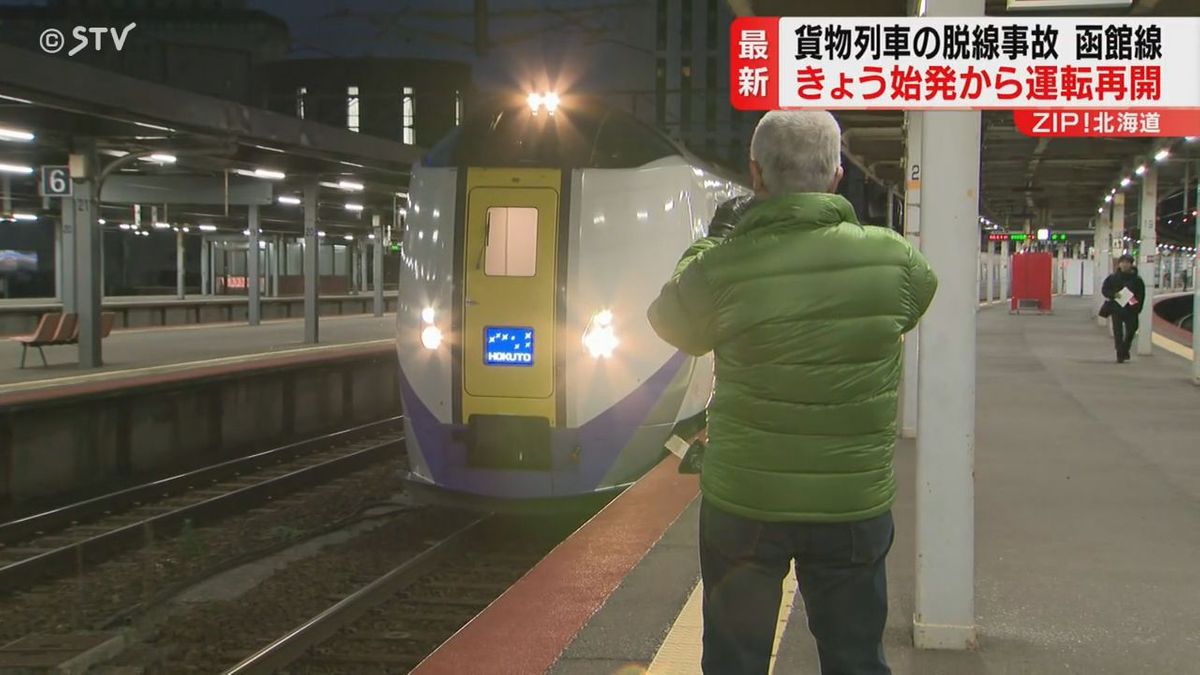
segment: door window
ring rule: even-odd
[[[491,207],[486,211],[487,227],[485,250],[485,274],[489,276],[530,277],[536,275],[538,210],[531,207]]]

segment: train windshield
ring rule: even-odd
[[[592,107],[561,109],[554,115],[532,114],[529,109],[509,106],[473,117],[437,143],[425,157],[422,164],[429,166],[515,167],[532,166],[574,168],[633,168],[671,155],[680,155],[682,151],[663,136],[626,113],[614,110]]]

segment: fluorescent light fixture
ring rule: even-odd
[[[352,241],[354,240],[354,236],[350,234],[346,234],[343,238],[348,241]]]
[[[1192,136],[1188,136],[1186,137],[1185,138],[1185,142],[1191,143],[1196,141],[1198,137]]]
[[[318,231],[318,237],[324,237],[326,236],[326,232],[324,231]]]
[[[105,219],[101,218],[97,220],[100,225],[106,225],[107,223],[107,221]]]
[[[32,104],[32,101],[27,99],[21,98],[0,94],[0,99],[2,99],[24,104]]]
[[[35,137],[31,132],[15,129],[0,127],[0,140],[8,141],[27,142],[33,141]]]
[[[122,223],[118,225],[119,229],[124,230],[128,230],[130,229],[130,225],[126,223]]]
[[[252,171],[243,169],[236,169],[234,173],[244,176],[272,180],[282,180],[287,177],[284,172],[260,168],[258,168]]]
[[[177,160],[176,156],[164,153],[156,153],[145,157],[141,157],[142,161],[155,162],[166,164],[169,163],[175,163]]]
[[[0,172],[27,175],[33,173],[33,168],[28,166],[14,165],[12,164],[0,163]]]
[[[24,213],[12,213],[11,216],[11,220],[16,221],[22,221],[29,222],[36,221],[38,217],[34,214]]]
[[[181,229],[184,233],[188,233],[190,231],[189,228],[190,227],[185,226]]]
[[[174,132],[175,130],[170,128],[147,123],[139,122],[134,121],[134,124],[146,128],[154,129],[159,131]]]
[[[370,234],[368,234],[368,239],[373,240],[375,239],[375,235],[372,233]]]
[[[1104,207],[1100,207],[1097,212],[1100,214],[1103,214],[1104,209],[1102,208]]]
[[[297,197],[285,195],[277,196],[277,202],[281,204],[292,205],[297,205],[301,204],[301,199]]]
[[[1140,176],[1144,175],[1147,170],[1146,165],[1139,165],[1135,171],[1136,175]]]
[[[1120,183],[1122,187],[1127,187],[1132,182],[1130,178],[1128,177],[1123,177]]]
[[[1105,196],[1104,201],[1109,204],[1112,200],[1112,196],[1111,194]]]
[[[365,166],[364,165],[351,162],[347,161],[340,161],[341,164],[353,167],[359,168],[363,168]]]
[[[1120,8],[1128,8],[1132,6],[1133,0],[1007,0],[1007,11],[1030,11],[1063,10],[1073,11]]]
[[[345,203],[344,208],[348,211],[361,212],[364,208],[363,204],[351,203]]]
[[[395,193],[397,197],[407,200],[409,199],[409,193],[407,192],[399,191]]]
[[[1156,153],[1154,157],[1156,161],[1160,162],[1166,159],[1170,154],[1169,149],[1163,148]]]
[[[283,153],[286,151],[268,146],[259,145],[255,144],[254,147],[264,150],[279,153]]]
[[[209,232],[216,231],[217,227],[211,224],[201,224],[197,227],[202,231]]]
[[[155,222],[153,225],[155,229],[170,229],[171,225],[165,222]]]
[[[250,235],[250,231],[251,230],[247,229],[243,231],[243,235],[245,236],[249,236]]]
[[[364,190],[364,184],[342,180],[337,183],[337,187],[346,191],[360,191]]]

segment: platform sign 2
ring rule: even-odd
[[[39,195],[45,197],[70,197],[73,193],[73,187],[68,166],[62,165],[43,165],[41,169],[41,178],[39,190]]]

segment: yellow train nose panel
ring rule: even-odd
[[[555,425],[556,285],[560,174],[559,170],[470,169],[467,177],[465,230],[462,245],[464,276],[461,343],[463,383],[462,410],[464,420],[474,414],[539,416]]]

